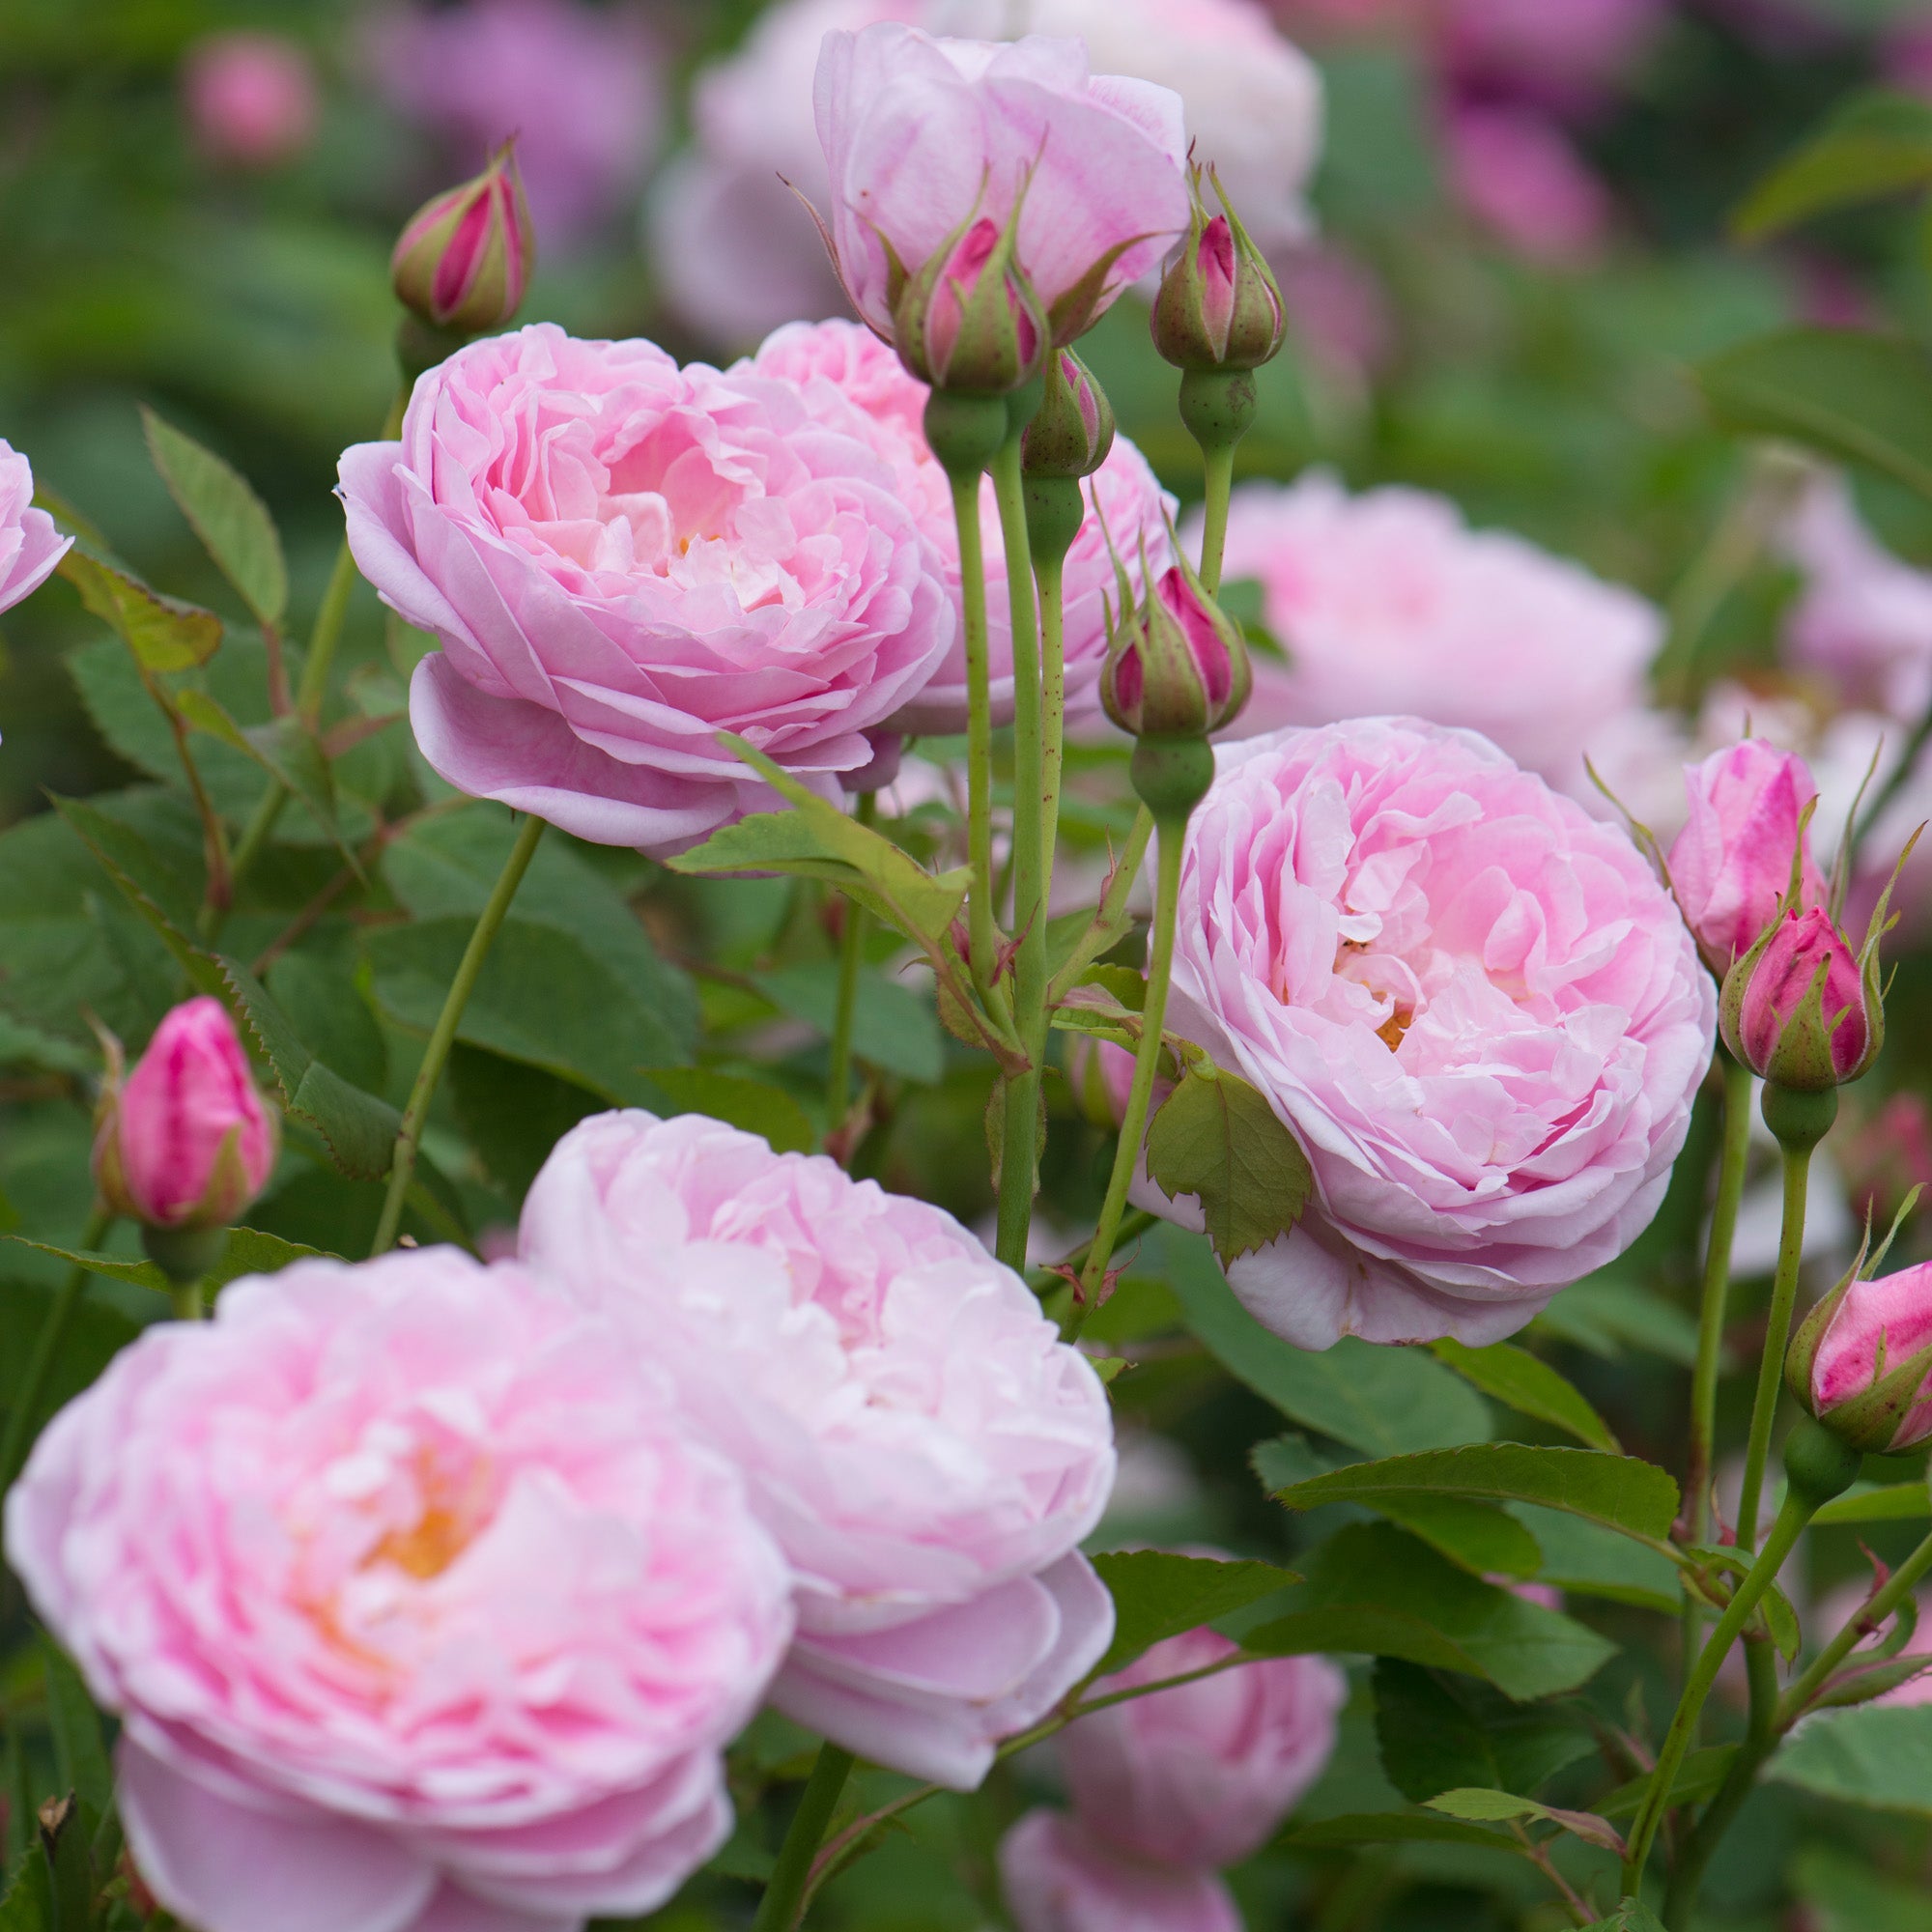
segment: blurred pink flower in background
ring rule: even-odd
[[[34,479],[28,458],[0,438],[0,612],[19,603],[45,582],[74,540],[61,535],[50,514],[33,506]]]
[[[1256,578],[1263,588],[1263,621],[1287,650],[1289,662],[1256,653],[1254,696],[1234,731],[1250,737],[1287,724],[1315,724],[1385,713],[1407,713],[1482,731],[1513,758],[1578,796],[1593,798],[1582,757],[1605,723],[1644,705],[1646,669],[1662,638],[1662,617],[1646,600],[1509,532],[1469,529],[1452,499],[1398,485],[1350,495],[1331,473],[1316,470],[1291,486],[1255,481],[1236,487],[1231,504],[1223,579]]]
[[[1595,254],[1607,235],[1611,213],[1608,194],[1555,121],[1530,107],[1459,102],[1448,109],[1443,134],[1449,177],[1457,197],[1469,213],[1504,242],[1527,257],[1551,264],[1580,263]]]
[[[1897,86],[1916,92],[1932,95],[1932,20],[1902,19],[1889,31],[1884,40],[1886,76]]]
[[[411,5],[373,18],[366,46],[377,87],[395,107],[444,144],[451,164],[469,174],[505,138],[518,136],[518,154],[543,250],[559,251],[622,206],[640,186],[656,147],[663,107],[660,58],[639,13],[626,6],[596,7],[580,0],[465,0],[445,8]]]
[[[1165,1865],[1128,1856],[1096,1834],[1082,1817],[1041,1806],[1026,1815],[1006,1833],[998,1853],[1005,1899],[1019,1932],[1242,1932],[1243,1918],[1226,1885],[1214,1870]]]
[[[1388,290],[1375,270],[1355,254],[1333,242],[1313,242],[1279,251],[1273,260],[1291,332],[1316,360],[1361,378],[1375,377],[1388,365],[1396,351],[1397,321]]]
[[[1849,1583],[1831,1591],[1819,1605],[1815,1625],[1806,1623],[1807,1633],[1815,1629],[1819,1648],[1861,1611],[1871,1591],[1865,1583]],[[1921,1659],[1932,1664],[1932,1592],[1917,1598],[1918,1621],[1913,1634],[1898,1653],[1899,1660]],[[1890,1708],[1932,1705],[1932,1671],[1913,1677],[1871,1701]],[[1861,1640],[1847,1659],[1848,1665],[1870,1661],[1861,1654],[1871,1652],[1891,1634],[1895,1619],[1889,1619]]]
[[[313,141],[320,116],[319,94],[312,60],[299,44],[284,36],[261,31],[235,31],[206,36],[189,46],[180,74],[183,99],[195,143],[211,159],[249,167],[269,167],[295,157]]]
[[[1668,14],[1672,0],[1441,0],[1440,54],[1459,82],[1501,87],[1522,98],[1542,99],[1565,113],[1598,106],[1608,90],[1628,73]]]

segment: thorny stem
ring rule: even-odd
[[[837,1000],[830,1047],[827,1094],[828,1104],[828,1127],[836,1129],[845,1115],[849,1099],[853,1020],[867,924],[867,912],[856,899],[846,899],[840,940]],[[859,824],[869,829],[876,820],[877,792],[863,792],[857,800],[855,815]]]
[[[1064,644],[1064,558],[1036,557],[1034,569],[1039,606],[1043,703],[1042,722],[1041,805],[1042,843],[1040,893],[1043,908],[1050,900],[1063,781],[1065,681]]]
[[[1861,1639],[1861,1625],[1881,1626],[1932,1568],[1932,1535],[1928,1535],[1895,1570],[1866,1605],[1862,1605],[1785,1691],[1777,1711],[1777,1727],[1780,1732],[1790,1727],[1804,1711]]]
[[[1810,1150],[1787,1148],[1783,1151],[1783,1207],[1778,1254],[1769,1319],[1753,1404],[1736,1529],[1738,1548],[1746,1552],[1756,1548],[1763,1478],[1779,1397],[1797,1287],[1805,1216]]]
[[[998,1011],[1005,1002],[994,993],[993,974],[998,949],[994,913],[995,868],[992,861],[990,682],[984,572],[979,510],[979,475],[952,475],[951,483],[961,565],[963,640],[967,670],[969,713],[967,756],[969,860],[973,880],[967,905],[970,936],[968,964],[975,986],[990,1009]]]
[[[464,1012],[490,950],[546,828],[546,820],[527,815],[497,883],[476,923],[427,1045],[402,1121],[395,1146],[386,1195],[370,1255],[386,1252],[396,1238],[429,1109]]]

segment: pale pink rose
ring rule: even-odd
[[[1076,1547],[1103,1511],[1115,1465],[1108,1399],[1089,1364],[1060,1340],[1027,1286],[943,1210],[852,1179],[829,1158],[775,1154],[762,1140],[696,1115],[665,1122],[631,1111],[591,1118],[560,1141],[525,1202],[523,1254],[589,1303],[631,1324],[640,1350],[669,1367],[691,1420],[743,1469],[755,1508],[794,1571],[800,1633],[772,1698],[787,1715],[876,1762],[962,1789],[978,1784],[1000,1740],[1036,1722],[1100,1659],[1112,1634],[1112,1601]]]
[[[1092,72],[1081,42],[1034,36],[1009,43],[936,39],[895,21],[826,36],[813,84],[817,127],[829,172],[829,227],[845,287],[860,314],[880,335],[892,335],[893,261],[913,274],[975,218],[1004,225],[1018,204],[1016,260],[1062,345],[1078,337],[1120,293],[1155,266],[1187,225],[1189,209],[1181,163],[1186,146],[1179,97],[1156,83]]]
[[[340,462],[350,541],[359,566],[393,609],[441,640],[412,680],[412,722],[426,758],[454,786],[539,814],[584,838],[668,855],[772,798],[717,734],[738,732],[826,798],[876,756],[867,734],[913,698],[947,656],[954,620],[913,513],[898,501],[867,418],[751,369],[682,368],[650,342],[582,342],[544,324],[471,344],[418,380],[397,442],[355,445]]]
[[[1240,1863],[1264,1845],[1323,1769],[1335,1746],[1338,1716],[1349,1695],[1346,1677],[1325,1658],[1307,1656],[1261,1661],[1092,1713],[1065,1729],[1054,1742],[1076,1812],[1089,1833],[1133,1858],[1168,1865],[1210,1869]],[[1160,1642],[1125,1669],[1096,1682],[1090,1696],[1129,1690],[1217,1664],[1238,1652],[1236,1643],[1205,1627]]]
[[[1932,1345],[1932,1264],[1923,1264],[1870,1280],[1854,1280],[1838,1301],[1813,1350],[1807,1378],[1811,1410],[1820,1416],[1866,1393],[1880,1375],[1893,1371]],[[1897,1420],[1895,1433],[1869,1446],[1881,1453],[1900,1453],[1932,1435],[1932,1370],[1928,1372],[1915,1401]]]
[[[790,1633],[785,1569],[728,1465],[687,1436],[661,1378],[603,1325],[512,1264],[486,1268],[450,1249],[420,1249],[355,1266],[315,1261],[226,1288],[212,1321],[152,1327],[48,1427],[6,1507],[7,1556],[100,1705],[120,1717],[119,1800],[132,1853],[156,1896],[203,1931],[580,1932],[587,1917],[650,1912],[718,1847],[730,1828],[720,1752],[755,1707]]]
[[[1509,532],[1468,529],[1452,500],[1406,487],[1383,487],[1352,496],[1328,472],[1317,471],[1291,485],[1249,481],[1234,491],[1223,580],[1256,579],[1263,590],[1263,620],[1288,652],[1288,662],[1255,654],[1255,695],[1233,729],[1239,735],[1398,711],[1481,731],[1517,760],[1569,792],[1593,797],[1582,757],[1606,723],[1644,704],[1646,669],[1662,638],[1662,617],[1646,600]]]
[[[1261,1089],[1310,1157],[1317,1195],[1294,1231],[1233,1263],[1229,1283],[1264,1324],[1302,1348],[1323,1348],[1349,1332],[1381,1343],[1455,1337],[1479,1346],[1515,1332],[1562,1287],[1616,1258],[1648,1223],[1663,1194],[1712,1047],[1717,992],[1675,906],[1627,835],[1520,771],[1476,734],[1407,719],[1369,719],[1222,746],[1217,780],[1188,827],[1168,1024]],[[1201,1225],[1192,1198],[1173,1204],[1143,1179],[1135,1198],[1185,1225]]]
[[[1018,1932],[1242,1932],[1243,1919],[1224,1882],[1211,1870],[1178,1868],[1124,1856],[1119,1848],[1096,1837],[1080,1819],[1043,1807],[1028,1813],[1005,1834],[998,1853],[1005,1899]]]
[[[61,536],[49,513],[33,507],[34,482],[28,459],[0,438],[0,612],[23,601],[48,578],[73,541]]]
[[[579,0],[464,0],[449,6],[407,5],[377,18],[368,38],[377,87],[400,111],[437,135],[466,174],[505,138],[518,136],[518,153],[543,248],[565,249],[638,189],[657,142],[662,111],[661,61],[638,11],[628,5],[593,6]]]
[[[1669,848],[1666,862],[1671,887],[1706,960],[1720,977],[1770,924],[1791,881],[1793,857],[1803,845],[1800,884],[1804,905],[1822,904],[1826,886],[1813,860],[1808,831],[1801,837],[1801,814],[1818,793],[1804,760],[1758,738],[1747,738],[1683,769],[1690,805],[1690,818]]]
[[[1819,476],[1806,487],[1783,533],[1783,550],[1805,575],[1804,589],[1787,617],[1787,640],[1792,662],[1829,677],[1841,703],[1882,710],[1898,719],[1915,723],[1932,699],[1932,573],[1908,566],[1876,541],[1862,522],[1843,476]]]
[[[1627,73],[1665,21],[1669,0],[1445,0],[1442,24],[1443,56],[1460,80],[1502,88],[1570,111],[1595,107]]]
[[[277,1119],[265,1105],[227,1010],[219,1001],[205,995],[176,1007],[164,1017],[132,1072],[105,1093],[93,1151],[94,1177],[103,1199],[116,1212],[154,1227],[218,1227],[232,1223],[262,1191],[274,1167],[278,1146]]]
[[[271,166],[298,155],[313,141],[321,110],[313,66],[302,46],[279,33],[235,31],[209,35],[193,43],[185,58],[181,78],[184,102],[196,145],[213,159],[255,167]]]
[[[1610,225],[1611,210],[1607,192],[1558,126],[1535,110],[1505,105],[1460,103],[1450,109],[1443,132],[1449,175],[1458,199],[1473,217],[1509,247],[1532,260],[1560,266],[1587,260],[1598,252]]]
[[[904,370],[894,351],[856,323],[789,324],[776,332],[745,367],[798,386],[814,412],[822,399],[838,421],[854,404],[869,422],[874,448],[893,470],[898,501],[910,508],[945,580],[955,617],[961,609],[959,552],[949,480],[924,440],[923,416],[928,389]],[[1132,442],[1118,435],[1104,464],[1082,486],[1091,509],[1063,564],[1066,714],[1075,723],[1098,714],[1098,683],[1108,648],[1107,605],[1118,595],[1108,532],[1139,596],[1142,546],[1156,576],[1172,561],[1166,523],[1177,507]],[[1013,704],[1011,633],[1004,553],[991,479],[980,483],[980,526],[987,589],[989,685],[995,724],[1010,722]],[[962,619],[953,631],[952,647],[939,668],[892,721],[909,734],[943,735],[966,730],[968,696]]]

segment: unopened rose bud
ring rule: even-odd
[[[1181,370],[1202,373],[1249,371],[1269,361],[1279,352],[1284,334],[1284,311],[1277,280],[1233,210],[1216,175],[1208,173],[1223,212],[1210,215],[1201,193],[1202,171],[1197,164],[1191,178],[1192,215],[1189,232],[1163,273],[1151,320],[1153,342],[1162,357]]]
[[[1045,384],[1040,405],[1024,435],[1022,445],[1023,471],[1030,478],[1078,480],[1094,473],[1104,464],[1116,438],[1115,416],[1104,391],[1081,359],[1070,350],[1060,350],[1047,358]]]
[[[1858,1077],[1872,1064],[1884,1037],[1876,974],[1876,946],[1868,946],[1863,961],[1825,909],[1814,906],[1803,912],[1787,907],[1725,977],[1719,1012],[1725,1043],[1741,1062],[1773,1085],[1794,1093],[1822,1094]]]
[[[277,1122],[255,1086],[246,1058],[225,1008],[213,997],[201,997],[175,1008],[158,1026],[145,1053],[124,1081],[113,1066],[99,1105],[93,1157],[94,1173],[102,1200],[111,1209],[155,1231],[197,1231],[226,1228],[258,1197],[274,1167],[278,1143]]]
[[[534,268],[536,236],[511,142],[504,143],[478,177],[431,198],[405,226],[391,258],[392,282],[397,298],[419,322],[456,336],[486,332],[508,321],[520,306]]]
[[[1245,704],[1251,689],[1251,670],[1243,632],[1207,594],[1194,571],[1181,559],[1153,581],[1137,607],[1126,603],[1115,620],[1101,681],[1102,703],[1111,721],[1138,738],[1203,738],[1232,721]]]
[[[1134,1071],[1134,1055],[1111,1040],[1076,1034],[1068,1036],[1065,1060],[1065,1075],[1082,1117],[1093,1126],[1106,1133],[1119,1128],[1126,1113]]]
[[[1803,1406],[1838,1438],[1863,1453],[1898,1453],[1932,1436],[1932,1264],[1923,1264],[1875,1280],[1860,1279],[1856,1267],[1812,1312],[1794,1337],[1786,1361],[1786,1381]]]
[[[905,368],[936,390],[1005,396],[1038,373],[1048,346],[1048,326],[1013,257],[1018,210],[1003,230],[988,216],[978,217],[949,241],[907,281],[895,313],[895,343]]]

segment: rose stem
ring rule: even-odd
[[[0,1438],[0,1496],[11,1487],[27,1456],[34,1420],[62,1340],[81,1297],[88,1270],[76,1264],[70,1270],[52,1299],[16,1389],[4,1438]],[[113,1224],[115,1218],[103,1204],[96,1203],[78,1242],[82,1252],[96,1250]]]
[[[545,819],[527,815],[497,883],[478,919],[432,1033],[409,1098],[395,1145],[386,1196],[370,1253],[377,1256],[387,1250],[396,1238],[430,1105],[464,1012],[485,960],[546,828]]]
[[[1199,576],[1209,596],[1218,596],[1232,487],[1235,444],[1231,441],[1219,447],[1203,445],[1205,480],[1204,524]]]
[[[845,1116],[849,1095],[853,1020],[867,922],[866,910],[856,899],[846,898],[840,940],[837,1003],[831,1038],[827,1092],[828,1105],[828,1131],[836,1130]],[[876,792],[867,791],[858,795],[855,815],[859,824],[869,829],[876,820]]]
[[[773,1874],[753,1920],[753,1932],[790,1932],[803,1916],[806,1889],[816,1854],[854,1763],[853,1754],[829,1741],[822,1744],[776,1860]]]
[[[1004,1003],[996,995],[991,977],[998,950],[994,915],[994,878],[991,832],[991,742],[988,646],[984,575],[979,513],[979,473],[950,473],[961,565],[963,633],[967,670],[969,714],[967,762],[970,868],[974,877],[968,899],[970,967],[974,984],[990,1008]]]

